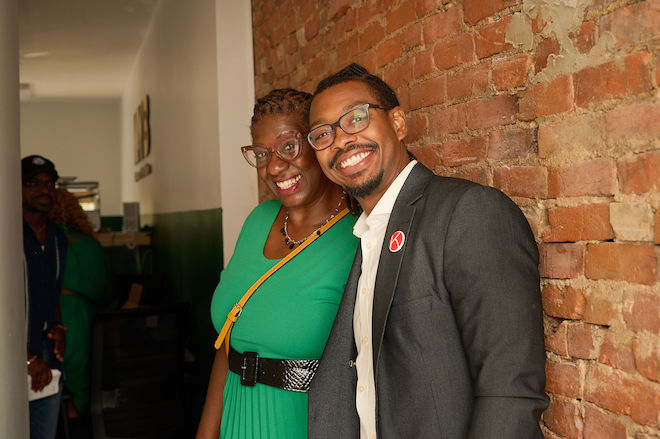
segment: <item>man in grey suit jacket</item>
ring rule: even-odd
[[[326,175],[359,201],[363,211],[353,230],[361,241],[330,337],[309,393],[309,438],[374,438],[515,439],[542,438],[538,420],[548,401],[545,394],[544,353],[538,267],[538,251],[525,217],[511,200],[497,190],[458,179],[438,177],[409,156],[403,141],[407,132],[406,119],[395,94],[387,84],[354,63],[319,83],[311,107],[309,140]]]

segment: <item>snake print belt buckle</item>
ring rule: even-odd
[[[318,367],[318,360],[294,360],[265,358],[261,357],[255,352],[248,352],[240,353],[230,347],[229,358],[229,369],[241,377],[241,384],[247,386],[254,386],[259,383],[297,392],[308,392],[311,381]]]

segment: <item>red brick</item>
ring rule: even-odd
[[[588,406],[585,408],[584,423],[584,439],[623,439],[627,438],[627,430],[625,424],[614,416]]]
[[[614,35],[617,46],[624,46],[636,43],[646,43],[654,38],[658,38],[658,29],[660,29],[660,6],[657,1],[650,0],[638,3],[634,5],[620,8],[608,15],[602,18],[600,22],[601,31],[601,35],[606,32],[610,32]]]
[[[626,281],[651,285],[657,281],[656,266],[656,255],[653,247],[644,245],[611,243],[588,243],[585,264],[585,273],[588,278]]]
[[[492,75],[494,84],[498,90],[509,90],[514,88],[523,86],[526,82],[528,73],[532,59],[530,55],[526,54],[525,54],[493,61],[493,66]]]
[[[567,334],[568,344],[568,352],[570,357],[585,359],[596,359],[599,355],[600,343],[597,335],[600,329],[596,326],[582,323],[583,322],[574,322],[568,324],[568,330]]]
[[[405,26],[406,25],[415,21],[416,17],[415,5],[411,2],[404,2],[399,7],[391,9],[386,16],[386,32],[389,34]]]
[[[358,14],[357,19],[357,26],[361,27],[365,24],[373,19],[373,18],[378,16],[388,8],[391,2],[387,0],[379,0],[375,1],[364,2],[362,6],[357,9]]]
[[[413,143],[427,135],[429,131],[428,126],[429,126],[428,115],[425,113],[419,112],[407,113],[407,125],[408,131],[405,140],[407,144]]]
[[[514,121],[517,108],[516,101],[514,97],[507,95],[501,95],[493,98],[489,98],[470,101],[468,104],[468,119],[467,121],[469,129],[478,129],[510,124]]]
[[[384,29],[380,23],[374,23],[366,28],[360,35],[359,40],[359,49],[362,53],[375,45],[384,39],[385,35]]]
[[[306,41],[309,41],[313,39],[317,36],[320,29],[320,18],[318,15],[314,15],[310,20],[308,20],[304,27],[304,33]]]
[[[433,53],[430,51],[419,52],[415,57],[414,60],[413,74],[416,79],[430,74],[434,68]]]
[[[574,45],[578,50],[580,52],[586,54],[592,49],[595,44],[596,40],[595,33],[595,24],[590,21],[582,24],[578,31],[569,35]]]
[[[647,53],[638,53],[625,57],[623,70],[614,62],[606,63],[596,67],[588,67],[574,74],[576,104],[581,107],[585,107],[591,103],[596,103],[606,100],[620,98],[648,91],[652,88],[650,69],[651,54]]]
[[[619,180],[620,187],[622,192],[640,194],[659,189],[660,187],[660,152],[648,152],[650,153],[639,154],[630,158],[625,159],[618,164]]]
[[[479,59],[485,58],[500,52],[509,48],[511,48],[511,45],[505,41],[507,28],[511,19],[510,15],[498,21],[484,26],[477,31],[475,35],[475,41],[476,53]]]
[[[437,68],[441,70],[445,70],[460,64],[471,62],[474,58],[474,46],[472,34],[465,33],[457,36],[442,44],[437,44],[434,51],[434,58]]]
[[[546,242],[569,242],[599,240],[608,240],[614,238],[614,233],[609,220],[609,204],[591,204],[572,207],[559,207],[548,210],[548,217],[550,225],[543,233],[543,240]]]
[[[432,78],[414,86],[410,91],[410,109],[412,110],[442,103],[446,101],[446,77],[443,75],[438,77]]]
[[[560,50],[559,44],[555,38],[546,38],[540,42],[534,53],[534,58],[535,72],[538,73],[542,71],[547,65],[547,60],[550,54],[559,54]]]
[[[545,198],[547,194],[547,173],[545,168],[530,166],[520,166],[508,167],[499,167],[494,170],[493,185],[510,196],[515,196],[533,198]]]
[[[356,25],[356,9],[348,9],[345,14],[336,20],[335,27],[335,41],[343,39],[347,33],[355,31]]]
[[[586,114],[568,117],[560,120],[543,123],[540,125],[538,133],[538,154],[540,158],[546,158],[564,155],[569,151],[579,154],[590,155],[594,155],[592,153],[603,151],[605,142],[603,140],[604,122],[602,116],[589,113]]]
[[[473,96],[481,94],[489,88],[489,64],[483,63],[478,65],[469,67],[452,75],[448,76],[447,81],[447,95],[450,100],[456,100],[468,96]]]
[[[654,292],[648,291],[637,291],[631,294],[632,308],[624,310],[624,319],[628,328],[633,331],[638,332],[648,331],[656,335],[660,335],[660,295]]]
[[[655,216],[654,227],[654,244],[660,244],[660,210],[659,208],[656,212]]]
[[[286,39],[284,43],[285,43],[285,51],[287,55],[291,55],[298,52],[299,46],[299,45],[295,34],[290,34]]]
[[[660,382],[660,339],[648,337],[649,338],[638,339],[633,341],[633,349],[636,367],[639,372],[648,379],[656,382]]]
[[[310,17],[314,16],[318,16],[318,10],[315,5],[311,2],[304,2],[298,5],[297,4],[298,8],[296,12],[296,17],[298,22],[303,22]]]
[[[465,179],[482,185],[489,185],[489,177],[488,170],[483,168],[461,167],[453,167],[449,168],[445,168],[440,175]]]
[[[545,350],[552,352],[565,357],[568,357],[568,350],[567,329],[568,321],[562,321],[557,329],[554,333],[547,336],[544,341]]]
[[[575,364],[571,363],[559,363],[549,360],[545,363],[546,379],[546,392],[565,396],[571,398],[581,398],[580,374],[579,370]]]
[[[425,144],[417,146],[409,146],[408,149],[417,159],[429,169],[434,170],[441,164],[442,156],[439,145],[433,144]]]
[[[629,145],[634,148],[657,145],[660,138],[660,104],[645,103],[643,104],[635,104],[616,108],[606,113],[605,116],[607,129],[608,143],[611,145]]]
[[[565,196],[593,196],[612,195],[614,192],[614,172],[612,159],[596,159],[568,168],[549,168],[548,173],[548,196],[551,198]]]
[[[458,33],[462,26],[462,23],[459,6],[443,11],[433,14],[423,19],[423,36],[424,42],[428,45],[434,44],[437,41],[445,39],[446,37],[453,36]]]
[[[463,4],[465,19],[468,24],[474,25],[482,19],[490,16],[508,6],[507,0],[465,0]]]
[[[384,81],[390,85],[395,91],[403,87],[409,88],[409,84],[413,77],[413,59],[408,59],[402,63],[390,65],[385,68],[383,76]]]
[[[577,403],[573,401],[568,401],[556,398],[552,398],[549,405],[543,415],[544,422],[551,430],[569,439],[582,439],[583,422],[579,408]]]
[[[621,309],[620,298],[613,295],[611,291],[600,291],[596,290],[589,293],[583,321],[589,323],[604,325],[611,325],[620,317]]]
[[[327,5],[328,9],[328,20],[333,21],[342,15],[347,11],[350,6],[349,4],[349,0],[329,0]]]
[[[539,83],[528,89],[519,103],[519,113],[518,118],[521,120],[532,120],[543,116],[560,113],[571,110],[573,106],[574,97],[573,92],[572,80],[570,74],[558,77],[547,84]]]
[[[423,27],[421,23],[412,23],[403,33],[404,37],[403,39],[402,46],[404,53],[412,51],[419,47],[421,47],[423,43],[422,35]]]
[[[660,393],[655,390],[653,386],[642,381],[630,377],[615,370],[600,366],[602,367],[592,367],[588,370],[585,385],[584,399],[612,412],[630,416],[635,422],[656,427],[658,420],[658,415],[660,411]]]
[[[402,56],[403,41],[407,35],[403,33],[399,33],[397,36],[384,40],[377,45],[376,50],[377,67],[380,68],[389,64]]]
[[[320,40],[317,38],[310,41],[305,45],[301,49],[301,58],[307,60],[316,59],[320,59],[316,56],[322,51]],[[357,49],[353,43],[350,47],[357,54]],[[342,43],[348,46],[348,42]],[[350,54],[352,59],[353,53]]]
[[[432,11],[436,8],[436,0],[415,0],[415,9],[418,17],[424,16],[426,14]]]
[[[542,295],[543,310],[546,314],[551,316],[568,319],[580,319],[584,316],[586,305],[586,300],[584,294],[584,290],[573,288],[569,286],[561,289],[553,285],[547,285],[543,288]]]
[[[432,137],[442,137],[448,134],[459,133],[465,129],[467,121],[467,112],[465,103],[438,109],[430,114],[430,126]]]
[[[619,342],[614,329],[610,328],[605,340],[601,346],[601,350],[598,362],[629,373],[634,372],[635,368],[635,362],[632,347],[629,342]]]
[[[503,160],[523,158],[535,152],[535,132],[531,129],[524,129],[515,128],[503,130],[493,131],[490,136],[488,154],[488,158],[498,160]]]
[[[484,159],[487,147],[487,142],[485,137],[476,137],[475,138],[463,139],[455,139],[447,140],[443,145],[443,165],[448,166],[459,166],[479,161]]]
[[[584,246],[579,244],[541,244],[539,249],[540,251],[540,262],[539,269],[541,277],[560,279],[575,278],[583,274],[584,270]]]

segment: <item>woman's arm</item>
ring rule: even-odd
[[[223,406],[222,404],[224,388],[228,369],[228,362],[223,342],[223,344],[216,352],[209,381],[208,389],[200,422],[195,439],[219,439],[220,427]]]

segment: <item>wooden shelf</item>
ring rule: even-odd
[[[121,247],[125,246],[129,248],[133,248],[136,246],[149,246],[151,243],[151,239],[150,232],[106,232],[104,233],[99,233],[95,234],[102,247]]]

